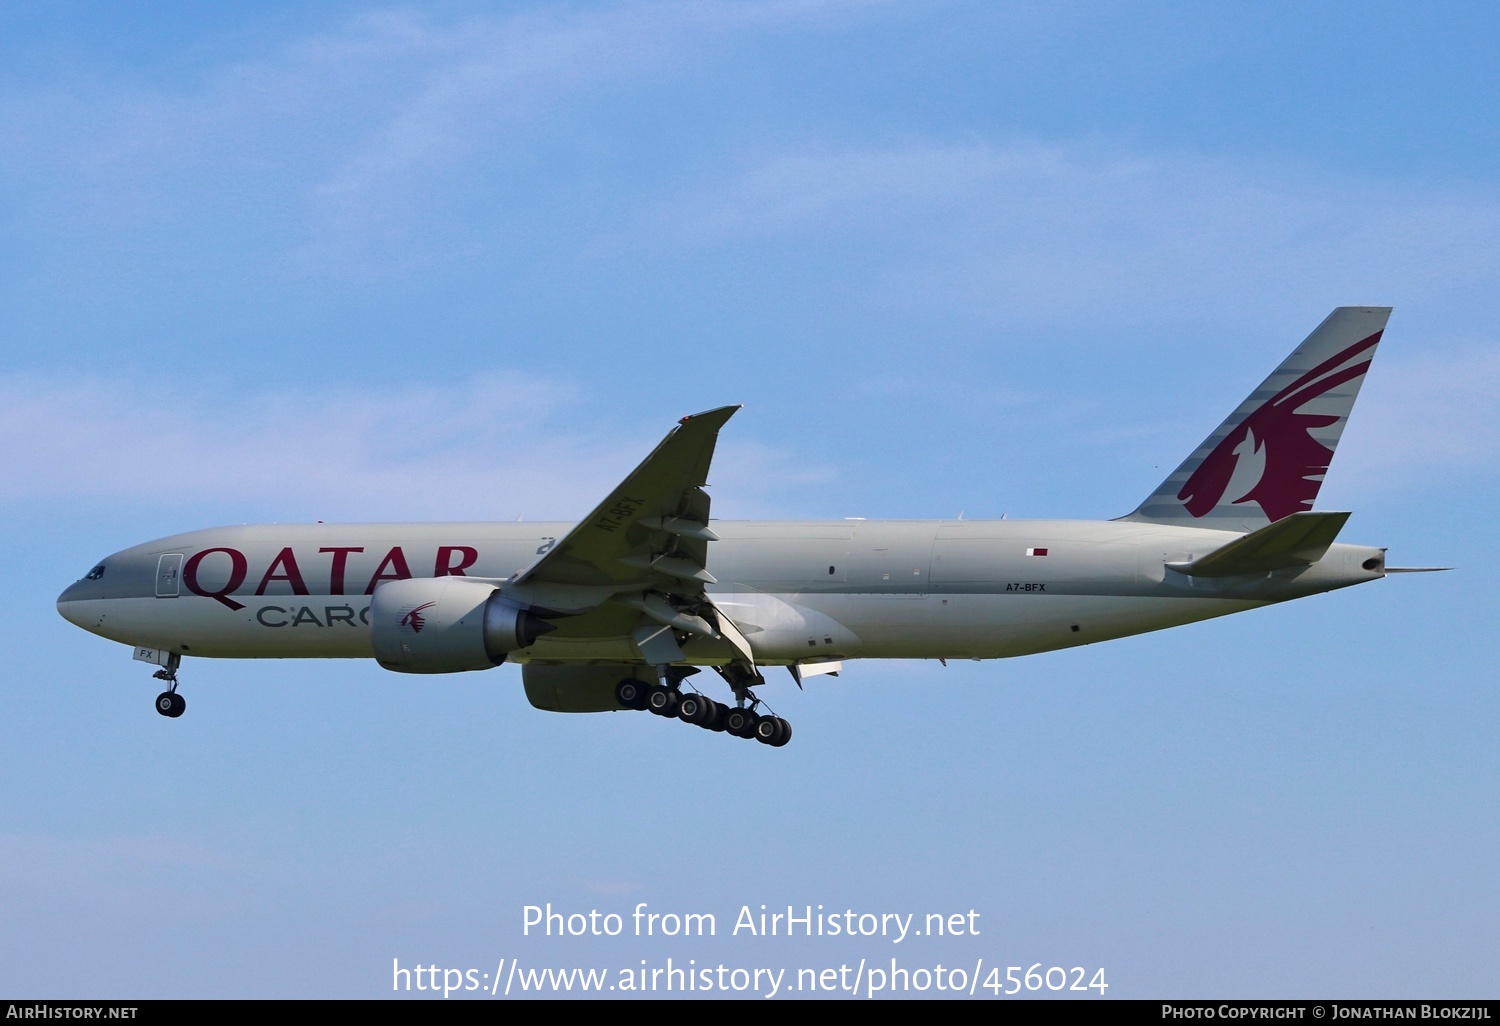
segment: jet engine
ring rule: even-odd
[[[509,653],[530,646],[540,636],[557,628],[532,612],[506,599],[495,585],[458,576],[387,581],[377,587],[372,597],[370,612],[371,634],[376,659],[385,669],[411,673],[441,673],[485,669],[501,664]]]

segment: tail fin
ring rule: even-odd
[[[1120,519],[1250,532],[1292,514],[1311,509],[1390,314],[1389,307],[1341,307],[1334,310],[1290,356],[1132,513]]]

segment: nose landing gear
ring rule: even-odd
[[[164,681],[168,684],[168,689],[157,696],[155,703],[157,712],[165,717],[176,718],[182,716],[186,706],[185,700],[176,690],[178,683],[176,672],[182,657],[177,653],[170,653],[166,665],[154,673],[152,678]]]

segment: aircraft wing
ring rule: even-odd
[[[703,636],[726,646],[734,664],[751,677],[756,675],[750,648],[737,628],[713,606],[703,588],[716,582],[707,569],[707,545],[718,537],[708,528],[710,501],[704,488],[720,428],[740,407],[727,406],[683,418],[650,455],[559,542],[509,581],[505,590],[540,607],[578,614],[607,603],[630,607],[641,613],[640,625],[633,635],[646,661],[655,665],[683,659],[674,631]]]
[[[662,584],[671,581],[715,582],[705,569],[707,542],[716,538],[708,528],[709,498],[703,490],[720,428],[740,407],[728,406],[683,418],[650,455],[560,541],[512,580],[517,586],[530,582],[598,586]]]

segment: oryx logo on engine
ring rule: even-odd
[[[398,624],[399,628],[408,629],[414,633],[420,633],[425,626],[425,618],[422,613],[437,603],[434,601],[429,601],[410,610],[403,615]]]

